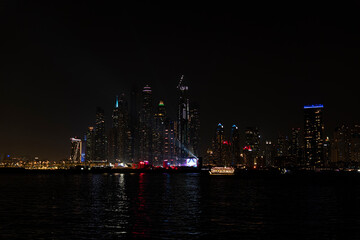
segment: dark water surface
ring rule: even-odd
[[[360,239],[360,176],[283,176],[263,177],[211,176],[195,173],[161,174],[143,173],[137,174],[6,174],[0,175],[0,239],[106,239],[139,238],[170,239],[349,239]]]

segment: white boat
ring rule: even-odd
[[[234,175],[235,173],[235,169],[232,167],[212,167],[210,171],[209,170],[210,175]]]

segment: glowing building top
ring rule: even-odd
[[[321,108],[325,107],[321,104],[317,104],[313,105],[306,105],[305,104],[304,109],[315,108]]]

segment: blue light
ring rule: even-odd
[[[316,104],[318,105],[306,105],[305,104],[304,109],[315,108],[321,108],[325,107],[321,104]]]
[[[118,96],[116,96],[116,104],[115,106],[117,109],[119,104],[118,103]]]
[[[237,126],[235,124],[231,127],[236,128]]]

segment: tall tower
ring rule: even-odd
[[[86,145],[85,146],[85,160],[87,163],[87,164],[91,163],[91,161],[95,159],[95,132],[94,127],[89,127],[87,132],[85,136]]]
[[[198,104],[194,103],[192,103],[190,107],[190,111],[189,122],[190,123],[189,128],[189,134],[190,144],[189,149],[192,153],[194,155],[197,157],[199,154],[200,134],[200,115],[199,108]]]
[[[164,157],[165,131],[165,127],[166,111],[165,106],[163,101],[160,101],[157,107],[157,110],[154,116],[154,120],[153,137],[153,150],[154,160],[153,165],[158,166],[163,166]]]
[[[131,147],[131,151],[130,158],[132,159],[133,163],[138,163],[139,161],[138,162],[140,155],[139,153],[140,149],[139,128],[139,111],[138,107],[139,103],[139,93],[138,89],[136,85],[133,85],[131,90],[130,97],[130,105],[129,124],[131,135],[131,139],[130,143]]]
[[[323,105],[308,105],[304,106],[304,132],[305,154],[305,165],[314,167],[315,166],[324,166],[323,155],[324,129],[323,114]]]
[[[184,81],[184,77],[182,74],[182,76],[179,83],[177,87],[179,91],[179,95],[178,116],[178,130],[177,128],[178,134],[178,141],[179,147],[178,145],[179,153],[179,161],[178,165],[183,165],[186,160],[189,156],[188,150],[189,146],[190,139],[189,132],[189,110],[190,110],[188,94],[188,86],[185,85]]]
[[[118,152],[118,161],[126,163],[130,163],[131,161],[130,157],[131,153],[131,134],[129,124],[129,117],[128,104],[125,98],[125,94],[122,94],[119,99],[118,104],[118,112],[119,110],[118,119],[117,129],[118,135],[118,146],[117,144]]]
[[[258,158],[260,154],[260,136],[259,131],[257,127],[253,128],[254,127],[247,127],[245,130],[245,145],[244,150],[245,162],[248,167],[254,167]]]
[[[115,163],[118,158],[119,160],[119,153],[118,149],[119,141],[118,131],[119,123],[119,100],[117,95],[116,97],[115,106],[113,110],[112,117],[112,127],[109,132],[108,139],[108,158],[109,162]]]
[[[152,142],[153,120],[153,104],[152,91],[150,86],[147,85],[143,88],[142,93],[142,108],[140,114],[139,134],[140,142],[140,160],[143,161],[148,161],[150,165],[154,163],[152,163],[153,158],[152,147]]]
[[[226,154],[226,150],[224,144],[225,143],[224,128],[222,124],[220,123],[219,123],[216,129],[216,132],[214,142],[213,141],[214,147],[213,145],[214,153],[214,157],[215,165],[219,166],[223,166],[226,164],[230,164],[230,162],[225,163]]]
[[[240,137],[239,128],[235,125],[233,125],[231,129],[230,140],[230,144],[232,165],[235,165],[240,164],[240,153],[241,155]]]
[[[343,124],[341,126],[336,128],[334,134],[334,138],[332,144],[332,162],[334,162],[339,166],[345,167],[349,167],[350,166],[351,144],[351,129],[347,126]]]
[[[94,160],[99,161],[103,161],[107,160],[106,148],[107,142],[105,131],[105,122],[104,111],[102,108],[98,107],[96,112],[95,133],[95,145]]]
[[[300,153],[300,128],[292,128],[291,133],[290,153],[290,154],[292,158],[295,162],[297,164],[299,164],[300,156],[301,156]]]

